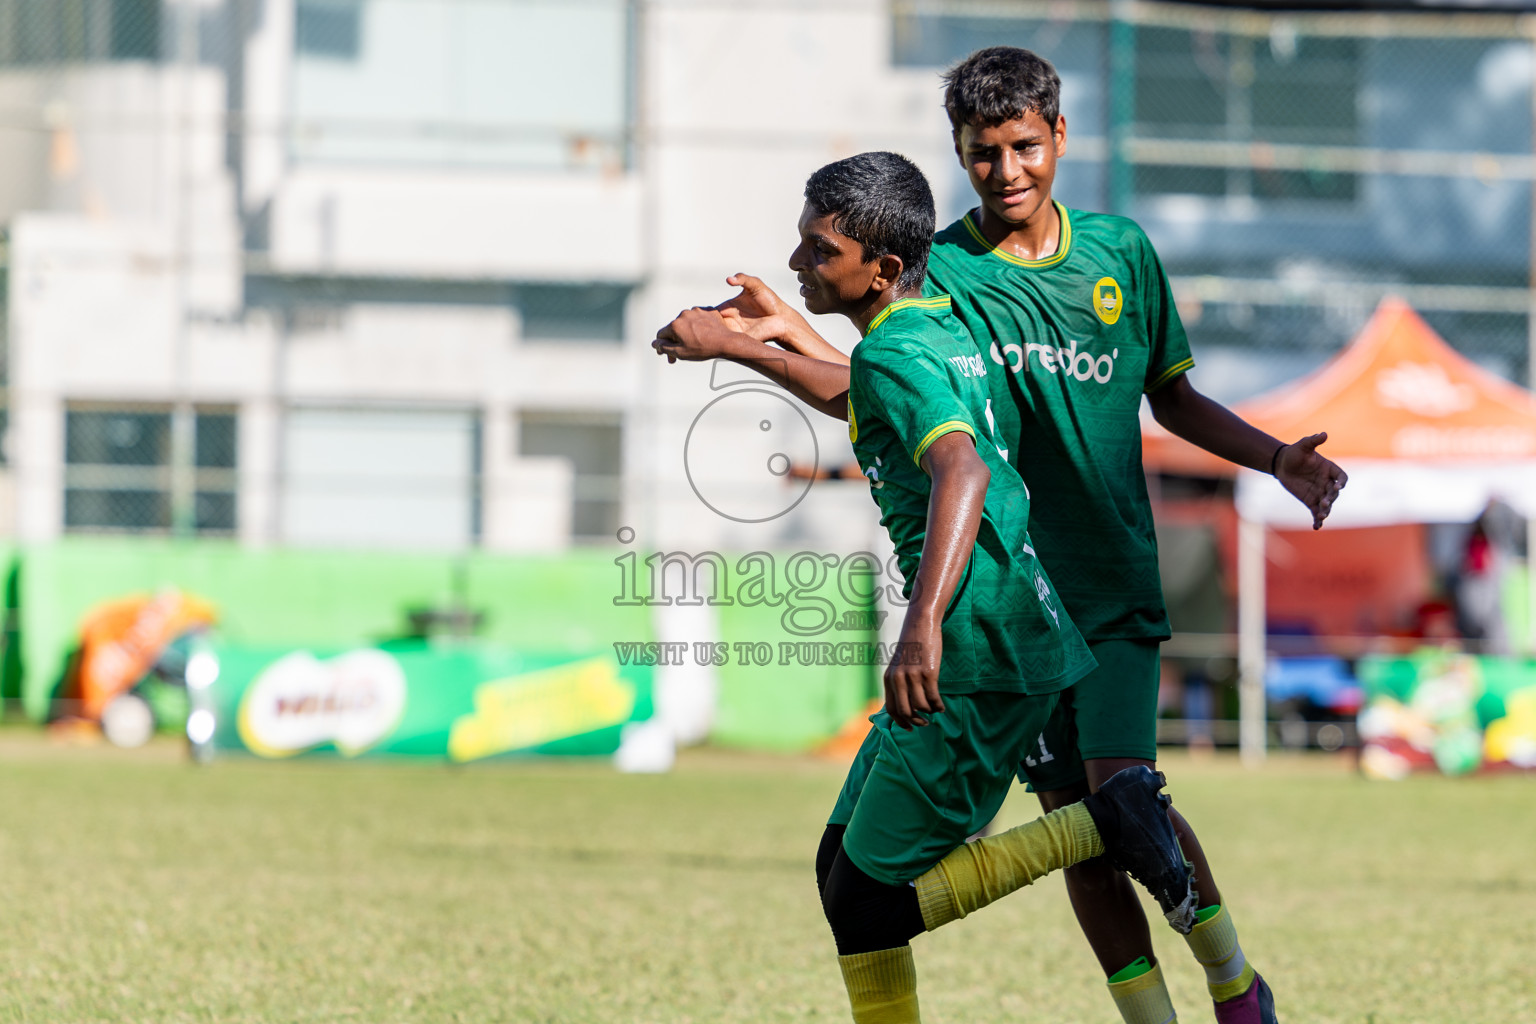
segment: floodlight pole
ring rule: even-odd
[[[1248,767],[1258,767],[1264,763],[1267,745],[1267,725],[1265,691],[1266,652],[1265,563],[1265,523],[1245,517],[1240,512],[1238,528],[1239,724],[1239,744],[1241,761]]]
[[[1528,255],[1528,322],[1527,385],[1536,392],[1536,173],[1530,178],[1530,239]],[[1526,647],[1529,654],[1536,657],[1536,513],[1528,512],[1526,523],[1526,606]],[[1521,20],[1532,50],[1532,60],[1536,63],[1536,19],[1527,17]],[[1532,82],[1531,93],[1532,143],[1536,149],[1536,81]]]
[[[192,226],[193,157],[191,132],[195,110],[194,92],[198,41],[197,8],[185,3],[177,12],[176,57],[179,102],[176,125],[177,178],[174,247],[177,304],[174,341],[175,393],[171,419],[170,454],[170,529],[178,538],[192,535],[196,528],[196,491],[195,412],[192,399],[190,318],[193,233]]]
[[[1108,164],[1106,178],[1106,204],[1109,212],[1129,217],[1134,185],[1134,170],[1130,149],[1135,117],[1135,69],[1136,19],[1135,0],[1111,0],[1109,25],[1107,31],[1107,59],[1109,83],[1106,108],[1107,120]]]

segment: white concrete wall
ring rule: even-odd
[[[924,169],[937,191],[950,182],[948,129],[936,76],[890,67],[889,5],[879,0],[816,5],[789,0],[749,5],[689,2],[652,5],[643,27],[643,107],[654,114],[646,172],[658,230],[652,238],[650,285],[645,298],[652,327],[689,305],[720,300],[732,293],[722,279],[738,269],[762,276],[789,301],[798,302],[794,277],[787,268],[806,177],[827,162],[876,148],[902,152]],[[867,488],[854,484],[817,484],[795,510],[766,523],[750,524],[721,520],[701,504],[686,479],[685,438],[698,412],[721,392],[712,389],[710,367],[671,365],[651,358],[642,368],[643,389],[656,403],[634,444],[633,474],[649,481],[654,503],[636,508],[642,545],[747,548],[805,545],[830,550],[859,550],[879,528]],[[806,410],[824,466],[852,460],[845,425]],[[846,352],[858,338],[846,320],[827,318],[816,326]],[[755,424],[743,420],[733,428],[748,435]]]
[[[555,175],[473,171],[304,166],[293,167],[273,192],[271,264],[280,271],[467,279],[577,280],[639,281],[644,273],[641,228],[641,188],[634,176]]]

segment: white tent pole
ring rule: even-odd
[[[1265,526],[1263,522],[1240,516],[1238,528],[1238,579],[1240,738],[1240,753],[1243,763],[1251,768],[1261,765],[1266,757],[1267,737],[1265,690],[1266,629],[1265,588]]]
[[[1526,610],[1527,614],[1526,633],[1526,641],[1527,653],[1536,658],[1536,512],[1532,512],[1526,520],[1526,585]]]

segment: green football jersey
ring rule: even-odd
[[[996,376],[950,308],[950,299],[943,297],[898,300],[882,311],[853,352],[848,400],[849,437],[897,554],[908,597],[916,575],[926,530],[932,484],[919,462],[936,439],[956,430],[969,434],[991,475],[975,547],[943,621],[939,689],[954,694],[996,690],[1041,694],[1065,688],[1093,668],[1092,658],[1034,554],[1028,531],[1029,504],[1027,488],[994,445],[987,377]]]
[[[1057,204],[1062,226],[1058,253],[1040,260],[1024,260],[990,246],[982,236],[974,211],[936,235],[925,293],[952,295],[955,315],[968,327],[988,367],[1007,371],[988,375],[1000,444],[1035,496],[1031,527],[1039,554],[1077,625],[1090,640],[1168,637],[1169,627],[1159,577],[1153,520],[1141,460],[1140,408],[1142,395],[1167,384],[1194,365],[1160,260],[1138,224],[1121,217],[1070,210]]]

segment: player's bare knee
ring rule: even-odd
[[[1043,810],[1048,813],[1078,802],[1090,794],[1087,781],[1075,785],[1059,789],[1041,791],[1036,793]]]
[[[1123,873],[1113,866],[1107,858],[1103,855],[1084,860],[1065,869],[1069,882],[1078,893],[1086,895],[1105,894],[1116,891],[1125,884]]]

